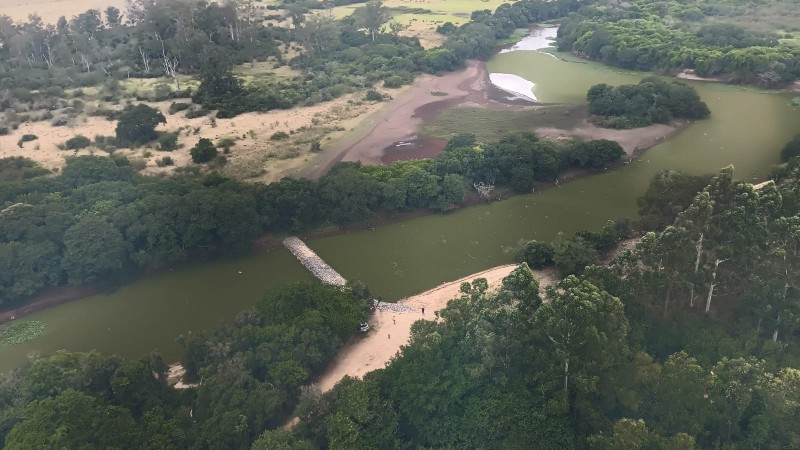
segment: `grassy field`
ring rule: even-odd
[[[449,21],[456,25],[460,25],[468,21],[473,11],[489,9],[494,10],[503,3],[511,3],[511,0],[384,0],[384,5],[391,10],[394,20],[409,27],[403,34],[419,37],[424,47],[431,47],[440,44],[443,38],[434,32],[437,26]],[[341,18],[350,15],[356,8],[363,7],[363,3],[338,7],[333,9],[334,17]],[[430,10],[430,13],[423,14],[402,12],[410,8]]]
[[[554,105],[539,107],[524,111],[498,110],[476,107],[457,107],[444,110],[431,122],[424,126],[422,133],[426,137],[446,139],[460,133],[472,133],[481,141],[488,141],[497,139],[510,132],[519,131],[531,131],[539,127],[551,127],[567,129],[574,127],[586,116],[583,108],[572,105]]]
[[[125,0],[0,0],[0,15],[7,15],[15,20],[27,20],[29,14],[37,13],[46,22],[55,23],[61,15],[70,18],[87,10],[92,9],[104,10],[109,6],[114,6],[124,11],[126,4]]]

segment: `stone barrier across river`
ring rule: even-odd
[[[282,241],[283,245],[317,278],[324,284],[339,286],[344,286],[348,281],[338,273],[323,260],[300,239],[296,237],[289,237]]]

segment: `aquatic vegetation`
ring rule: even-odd
[[[41,321],[26,321],[22,322],[13,322],[0,329],[0,345],[14,345],[29,341],[43,334],[45,327],[45,323]]]

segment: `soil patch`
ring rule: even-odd
[[[726,83],[730,80],[723,77],[718,76],[714,77],[702,77],[698,75],[691,69],[686,69],[682,71],[675,75],[676,78],[689,80],[700,81],[706,81]]]
[[[541,127],[535,129],[536,134],[542,137],[558,141],[576,138],[591,140],[596,139],[604,139],[616,141],[622,146],[628,156],[632,158],[641,152],[654,146],[673,136],[686,128],[690,122],[686,121],[675,121],[671,124],[655,124],[645,127],[621,130],[598,127],[584,118],[579,125],[569,129],[550,127]]]
[[[312,178],[318,178],[328,171],[331,166],[340,161],[360,161],[365,164],[378,164],[382,162],[387,148],[398,142],[410,142],[416,140],[424,122],[431,120],[442,110],[467,103],[475,104],[488,108],[503,110],[513,109],[522,110],[526,107],[491,98],[488,94],[488,73],[484,62],[471,60],[465,69],[440,76],[426,75],[417,78],[413,86],[392,100],[377,114],[369,120],[361,130],[357,130],[345,139],[334,144],[327,162],[309,170],[306,175]]]
[[[381,161],[388,164],[398,161],[414,159],[421,159],[432,158],[438,155],[443,149],[447,142],[442,139],[416,139],[412,141],[403,141],[397,142],[384,149]]]
[[[0,312],[0,325],[23,317],[47,308],[100,293],[101,291],[95,288],[77,287],[66,286],[51,289],[43,292],[33,298],[22,306],[2,312]]]

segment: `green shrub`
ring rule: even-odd
[[[189,108],[185,114],[186,119],[192,119],[205,116],[209,114],[210,110],[203,108]]]
[[[22,148],[24,143],[32,141],[38,139],[38,136],[37,136],[33,134],[24,134],[18,141],[17,146],[18,144],[18,147]]]
[[[316,141],[312,142],[310,149],[310,151],[314,153],[318,153],[322,151],[321,144],[319,140],[314,140]]]
[[[384,80],[383,86],[386,88],[397,88],[401,87],[406,83],[404,79],[399,76],[395,75],[391,76]]]
[[[781,151],[781,159],[785,162],[795,157],[800,156],[800,135],[797,135],[785,145]]]
[[[66,149],[75,150],[82,149],[87,147],[91,145],[91,140],[83,135],[76,135],[76,136],[66,141],[64,145],[65,145]]]
[[[169,114],[174,114],[180,111],[183,111],[189,109],[191,105],[192,104],[188,103],[172,102],[168,110]]]
[[[279,132],[276,132],[270,136],[270,140],[275,141],[280,141],[289,139],[290,135],[285,132],[281,131],[277,131]]]
[[[228,136],[226,137],[220,138],[216,145],[217,148],[223,148],[224,153],[230,153],[230,148],[236,145],[236,138]]]
[[[144,104],[137,104],[139,105],[127,107],[120,117],[115,131],[118,142],[134,144],[142,144],[157,139],[158,135],[155,131],[156,126],[166,123],[166,119],[160,111]]]
[[[174,160],[169,156],[165,156],[161,158],[156,160],[156,163],[158,167],[162,167],[175,165],[174,164]]]
[[[194,162],[199,164],[208,162],[215,158],[218,154],[217,150],[210,139],[205,138],[201,138],[195,146],[190,150],[190,154],[193,161]]]
[[[367,91],[365,96],[365,100],[369,101],[378,102],[382,101],[384,98],[382,94],[372,89]]]
[[[139,171],[145,169],[147,165],[147,161],[145,159],[141,158],[137,158],[130,160],[130,165],[134,170]]]
[[[172,151],[178,148],[178,137],[179,133],[175,132],[166,132],[164,133],[160,133],[157,140],[159,145],[159,149],[163,151]]]

